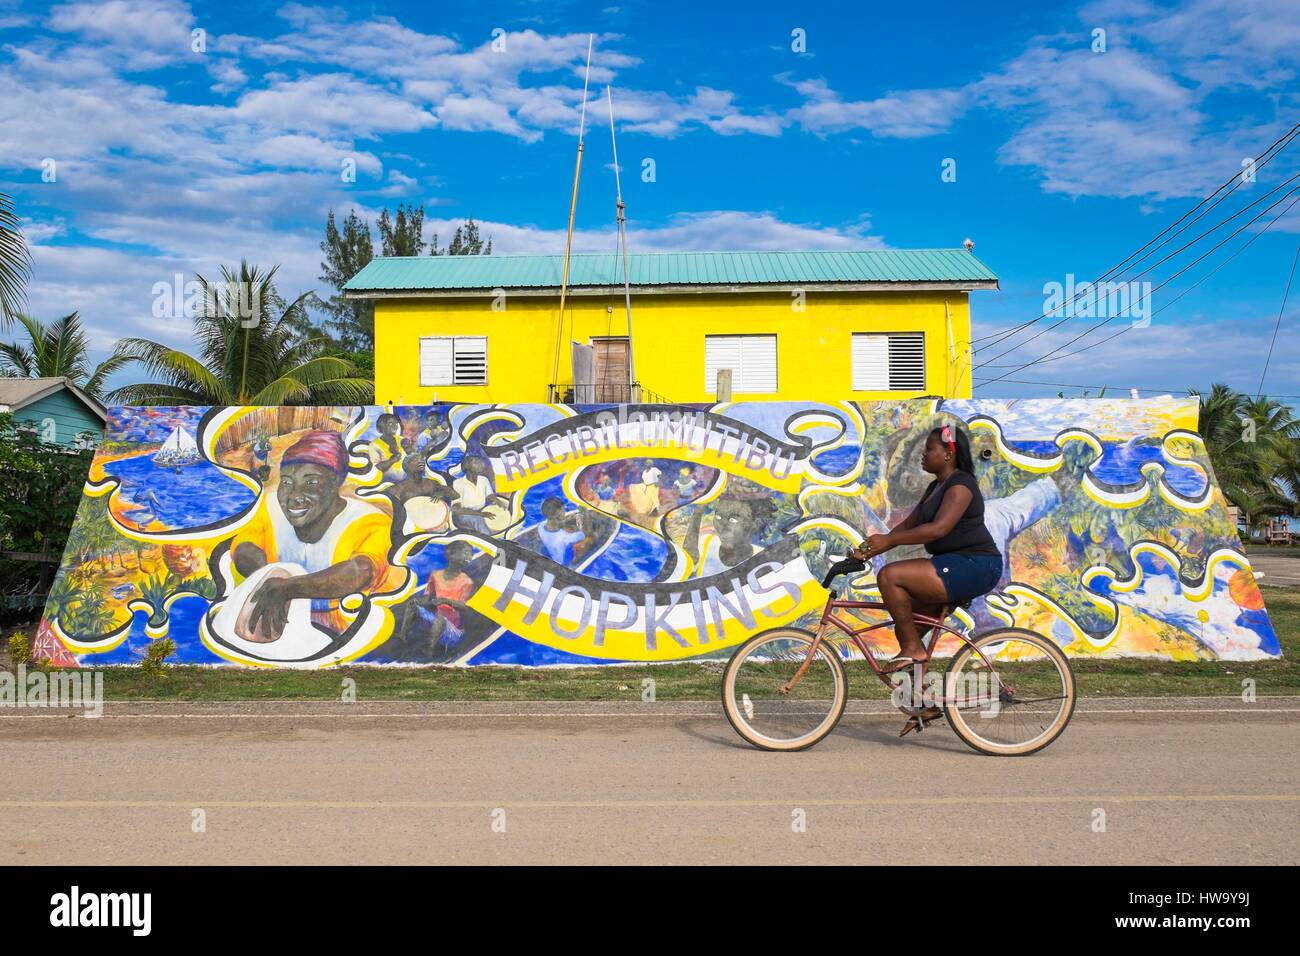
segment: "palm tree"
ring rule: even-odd
[[[30,254],[24,237],[18,227],[18,218],[14,210],[12,199],[4,193],[0,193],[0,327],[8,325],[23,307],[25,299],[25,284],[30,271]]]
[[[1297,506],[1296,494],[1300,492],[1300,423],[1288,406],[1267,397],[1253,398],[1216,383],[1208,395],[1200,395],[1200,433],[1206,444],[1218,483],[1228,501],[1239,508],[1252,529],[1271,516],[1294,514]]]
[[[109,397],[115,403],[135,405],[211,405],[366,404],[373,401],[373,382],[362,377],[351,361],[322,352],[328,340],[316,333],[305,311],[306,293],[287,305],[275,291],[274,278],[279,266],[265,272],[243,260],[237,273],[223,266],[221,285],[201,277],[203,311],[194,319],[193,334],[200,347],[196,356],[148,339],[128,338],[121,343],[121,352],[162,381],[129,385],[114,390]]]
[[[129,361],[127,357],[116,350],[108,359],[91,368],[87,338],[79,313],[73,312],[47,325],[30,316],[19,314],[15,317],[26,331],[28,343],[0,343],[0,374],[21,377],[66,377],[95,398],[102,398],[106,379]]]
[[[1241,453],[1245,396],[1221,384],[1215,384],[1208,395],[1200,395],[1199,431],[1204,441],[1219,485],[1228,501],[1245,511],[1245,502],[1252,497],[1250,490],[1254,483],[1254,472],[1247,457]]]
[[[1276,453],[1273,476],[1275,481],[1292,501],[1300,502],[1300,441],[1289,441]]]

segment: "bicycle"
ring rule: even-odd
[[[930,674],[929,662],[914,664],[909,670],[887,674],[867,646],[863,635],[893,625],[892,618],[858,627],[836,615],[839,610],[887,611],[881,601],[841,600],[832,583],[836,577],[865,570],[865,562],[851,558],[833,565],[821,583],[830,592],[816,632],[786,626],[758,633],[736,649],[723,674],[723,709],[736,732],[753,746],[770,751],[800,751],[815,745],[834,730],[847,705],[848,683],[843,655],[832,637],[837,628],[860,651],[876,677],[891,689],[891,699],[909,719],[900,736],[923,729],[942,716],[962,741],[983,755],[1024,756],[1045,748],[1061,735],[1073,715],[1076,699],[1075,680],[1067,657],[1055,642],[1034,631],[1015,627],[998,628],[969,637],[944,622],[954,608],[946,605],[938,618],[916,615],[930,659],[944,633],[961,641],[941,678]],[[893,682],[894,674],[907,675],[899,685]]]

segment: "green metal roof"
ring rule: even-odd
[[[815,285],[941,284],[953,288],[997,288],[997,276],[970,252],[960,249],[787,252],[703,252],[634,254],[629,256],[630,284],[635,288],[720,286]],[[345,285],[352,297],[423,292],[447,295],[460,291],[501,289],[559,290],[564,257],[555,256],[439,256],[375,258]],[[583,254],[571,256],[569,285],[574,290],[623,286],[622,258],[615,254]]]

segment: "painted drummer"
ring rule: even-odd
[[[276,492],[234,539],[233,558],[236,571],[244,579],[268,564],[296,565],[307,573],[266,577],[251,595],[246,639],[265,642],[279,639],[287,621],[290,600],[311,599],[312,622],[336,632],[347,626],[338,613],[338,601],[350,594],[384,589],[393,570],[388,561],[392,518],[376,506],[342,495],[342,486],[348,470],[348,452],[338,432],[319,430],[308,432],[286,450],[280,462]]]

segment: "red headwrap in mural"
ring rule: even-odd
[[[296,464],[315,464],[333,471],[340,478],[346,474],[348,467],[348,453],[341,436],[337,432],[318,430],[308,432],[287,450],[281,462],[281,467]]]

